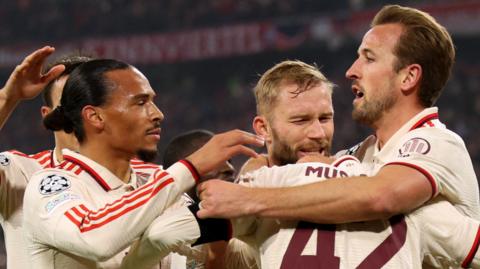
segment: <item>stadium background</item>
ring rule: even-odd
[[[335,127],[334,151],[353,145],[370,131],[353,122],[350,117],[353,95],[344,74],[356,56],[356,50],[370,20],[382,5],[393,2],[369,0],[241,0],[206,0],[202,1],[184,0],[41,0],[3,0],[0,6],[0,80],[3,84],[12,70],[29,52],[45,45],[53,45],[57,50],[51,59],[72,51],[78,51],[95,56],[121,59],[136,66],[146,75],[157,94],[157,104],[166,116],[162,128],[160,151],[175,134],[195,128],[204,128],[219,132],[235,128],[252,131],[251,121],[256,112],[252,88],[261,73],[273,65],[285,59],[297,59],[318,65],[328,78],[338,85],[334,93]],[[394,3],[417,7],[431,13],[450,31],[456,45],[457,57],[452,76],[445,91],[437,104],[440,108],[440,117],[449,127],[462,136],[473,159],[477,176],[480,171],[480,140],[477,136],[480,130],[480,60],[480,1],[425,0],[421,1],[398,1]],[[53,137],[42,127],[39,109],[42,103],[41,97],[19,105],[0,134],[0,150],[15,149],[28,153],[53,148]],[[0,268],[4,268],[5,260],[4,251],[0,251]],[[240,165],[243,159],[235,159],[236,166]]]

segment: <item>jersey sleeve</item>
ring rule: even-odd
[[[239,184],[250,187],[269,188],[296,186],[312,183],[332,178],[338,178],[362,174],[361,164],[355,156],[346,155],[339,158],[331,164],[317,163],[303,163],[287,165],[283,166],[265,167],[243,176],[238,179]],[[246,236],[254,233],[258,224],[258,219],[252,216],[232,219],[234,235],[236,237]],[[249,240],[247,237],[241,239]]]
[[[425,175],[432,187],[432,198],[440,193],[453,203],[458,203],[460,194],[463,199],[469,200],[472,203],[478,203],[478,190],[477,183],[472,164],[467,150],[461,138],[447,130],[440,130],[437,128],[431,128],[425,127],[411,131],[405,135],[397,145],[396,156],[394,156],[384,165],[403,165],[415,169]]]
[[[196,220],[191,211],[185,206],[183,206],[165,213],[158,217],[154,221],[147,229],[140,239],[130,249],[128,253],[123,260],[121,268],[127,269],[128,268],[134,269],[139,268],[151,268],[158,263],[167,255],[171,252],[181,252],[181,254],[188,254],[182,246],[191,244],[197,240],[200,236],[200,230]]]
[[[124,249],[140,236],[153,221],[186,190],[194,185],[194,180],[188,167],[178,162],[165,171],[159,170],[153,175],[154,179],[136,190],[126,193],[119,198],[113,199],[100,206],[94,206],[90,201],[96,197],[86,197],[92,194],[86,190],[90,187],[74,174],[64,170],[54,169],[43,170],[33,176],[27,188],[24,201],[24,224],[27,231],[27,235],[32,241],[96,261],[104,261]]]
[[[15,155],[7,151],[0,153],[0,212],[5,218],[10,207],[14,206],[16,207],[19,205],[12,205],[11,202],[16,200],[20,204],[23,199],[23,192],[31,175],[35,172],[41,169],[41,166],[34,160],[27,158],[27,154],[23,157]]]
[[[480,268],[480,254],[478,251],[479,239],[479,221],[461,214],[455,207],[445,200],[436,199],[413,212],[409,215],[420,228],[420,235],[422,239],[422,247],[425,251],[426,261],[432,260],[437,264],[448,267],[476,268]]]

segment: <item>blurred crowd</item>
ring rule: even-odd
[[[378,7],[388,2],[384,0],[351,0],[329,1],[305,0],[246,0],[242,1],[230,0],[210,0],[204,1],[182,0],[169,1],[145,0],[75,0],[69,1],[47,0],[40,1],[26,0],[3,1],[0,10],[0,24],[15,27],[0,27],[0,43],[12,42],[11,37],[15,36],[18,41],[26,41],[34,39],[39,41],[52,40],[67,40],[87,36],[107,36],[146,33],[154,31],[171,31],[189,29],[197,27],[280,18],[300,15],[317,15],[340,11],[355,10],[372,7]],[[411,1],[401,0],[396,3],[408,5],[419,1]],[[440,2],[443,0],[429,0],[421,2]]]
[[[292,50],[284,51],[270,51],[253,55],[188,62],[138,66],[146,75],[157,94],[157,104],[166,116],[162,128],[162,139],[159,147],[161,153],[169,140],[178,133],[195,128],[203,128],[218,132],[236,128],[252,131],[251,122],[255,114],[255,102],[252,92],[253,86],[261,74],[276,63],[286,59],[298,59],[310,63],[316,63],[321,69],[337,86],[334,92],[335,126],[334,152],[354,145],[371,131],[352,121],[350,116],[353,96],[350,90],[350,83],[344,77],[345,72],[356,56],[357,41],[333,48],[314,42],[308,42]],[[123,35],[181,30],[204,26],[261,20],[268,17],[284,18],[301,14],[327,14],[332,11],[353,10],[384,5],[383,1],[355,0],[331,1],[299,0],[249,0],[245,1],[223,0],[194,1],[188,0],[161,1],[151,0],[58,1],[54,0],[35,1],[30,0],[4,1],[0,9],[0,42],[10,45],[28,42],[47,42],[53,46],[55,40],[73,40],[82,37]],[[440,108],[440,119],[463,138],[474,161],[476,173],[480,174],[480,140],[476,134],[480,132],[478,121],[480,116],[480,64],[477,49],[480,45],[480,37],[454,37],[457,49],[457,59],[451,79],[437,104]],[[29,154],[51,148],[54,143],[49,133],[42,127],[39,110],[42,103],[40,97],[19,106],[0,134],[0,151],[14,148]],[[0,69],[0,81],[5,82],[12,69]],[[431,4],[443,1],[423,1]],[[408,6],[409,1],[397,1]],[[243,161],[236,160],[237,166]]]

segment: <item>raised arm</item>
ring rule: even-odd
[[[64,71],[64,66],[62,65],[54,67],[46,74],[42,74],[42,67],[47,57],[53,53],[55,49],[49,46],[46,46],[35,51],[26,57],[21,64],[16,67],[10,76],[5,85],[0,91],[0,129],[2,128],[12,112],[21,100],[31,99],[37,96],[44,88],[48,83],[60,75]]]

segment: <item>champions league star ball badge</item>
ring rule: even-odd
[[[43,178],[40,184],[39,190],[42,195],[48,195],[57,193],[67,189],[70,188],[71,184],[70,182],[67,178],[57,175],[54,174],[46,176],[44,179]]]
[[[6,156],[2,154],[0,154],[0,164],[4,166],[6,166],[10,164],[10,159]]]

